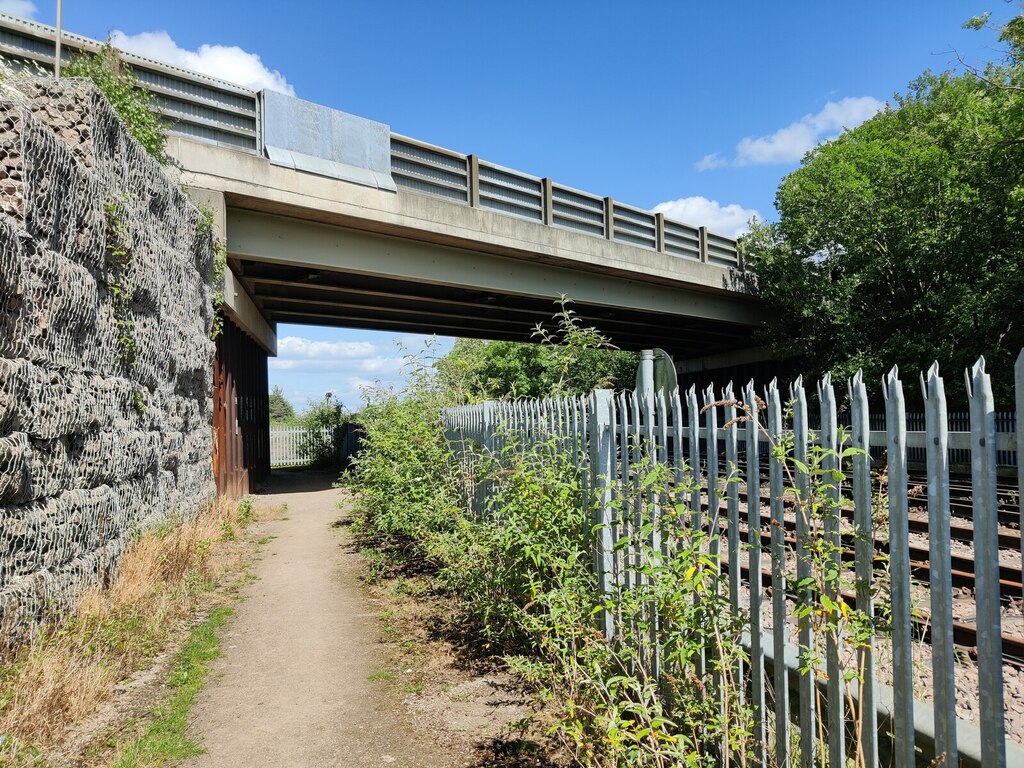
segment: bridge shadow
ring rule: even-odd
[[[477,747],[477,758],[466,768],[521,768],[525,766],[532,766],[536,768],[564,768],[567,762],[561,761],[557,762],[548,757],[543,748],[535,742],[528,739],[506,738],[497,738]]]
[[[337,467],[327,469],[274,469],[271,473],[260,485],[256,492],[257,495],[280,495],[296,493],[314,492],[331,489],[341,476],[341,471]]]

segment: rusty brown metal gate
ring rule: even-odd
[[[214,378],[213,466],[218,494],[237,497],[250,493],[270,472],[268,375],[267,368],[267,353],[228,318],[223,318],[223,330],[216,342]]]

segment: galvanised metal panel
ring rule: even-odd
[[[603,237],[605,228],[604,216],[605,218],[604,202],[602,198],[558,185],[552,184],[552,222],[556,226]]]
[[[657,232],[655,215],[651,213],[623,205],[616,202],[613,207],[614,225],[614,240],[628,242],[639,246],[653,249],[657,248]]]
[[[226,145],[255,152],[258,128],[256,114],[256,92],[197,73],[191,73],[141,56],[119,52],[122,58],[132,70],[141,86],[152,93],[158,110],[170,123],[169,133]],[[52,71],[56,33],[55,28],[0,13],[0,53],[13,60],[28,61],[43,71]],[[69,33],[62,33],[62,60],[69,60],[77,53],[100,50],[101,42]]]
[[[438,196],[468,204],[469,196],[467,158],[463,155],[447,152],[391,134],[391,171],[393,179],[399,187],[422,193]]]
[[[535,220],[543,220],[543,198],[542,183],[540,179],[490,164],[479,163],[480,207]]]
[[[17,30],[2,26],[0,30],[0,46],[12,53],[34,54],[40,57],[48,57],[52,61],[55,51],[54,46],[52,42],[24,34]],[[4,24],[7,18],[0,15],[0,24]]]
[[[257,116],[257,93],[249,89],[119,50],[120,59],[131,67],[140,85],[152,94],[157,108],[170,124],[168,133],[256,152],[259,127]],[[31,62],[41,70],[52,71],[54,62],[56,30],[50,26],[0,13],[0,54],[10,59]],[[75,54],[98,51],[104,43],[64,31],[62,35],[62,61],[69,61]]]
[[[738,266],[739,262],[739,258],[735,240],[708,232],[707,236],[708,262],[724,266]]]
[[[206,85],[162,72],[150,70],[143,67],[137,69],[133,67],[138,81],[154,92],[161,92],[197,103],[204,103],[225,112],[233,111],[250,116],[255,121],[257,114],[255,92],[249,95],[232,93],[210,87]]]
[[[194,123],[178,122],[170,133],[187,138],[196,140],[239,149],[254,153],[255,138],[229,133],[222,130]]]
[[[666,253],[695,260],[700,260],[700,237],[698,228],[665,218],[664,223],[664,249]]]
[[[256,139],[256,116],[247,116],[212,108],[206,105],[154,93],[153,102],[160,111],[176,121],[187,121]]]
[[[389,126],[291,96],[268,90],[261,95],[263,138],[263,147],[272,164],[375,188],[396,191],[396,186],[391,175],[391,134]]]

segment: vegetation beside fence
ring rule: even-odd
[[[578,759],[589,765],[712,765],[722,743],[743,753],[751,737],[750,718],[731,670],[743,655],[741,623],[723,607],[721,595],[713,587],[714,571],[698,536],[683,541],[674,533],[682,507],[659,518],[659,535],[678,544],[678,557],[659,565],[648,549],[648,591],[621,594],[614,602],[599,593],[592,565],[592,533],[587,505],[580,504],[586,481],[577,462],[548,443],[507,442],[500,456],[482,457],[481,476],[488,476],[492,493],[486,517],[470,514],[465,498],[466,482],[441,423],[441,410],[466,391],[447,365],[434,367],[417,361],[405,391],[377,391],[359,416],[365,429],[364,446],[347,481],[360,495],[361,527],[378,546],[377,558],[426,563],[434,574],[435,586],[455,595],[463,613],[462,621],[537,690],[556,731],[575,751]],[[687,658],[704,648],[712,650],[733,693],[725,710],[702,690],[705,682],[694,676],[674,678],[670,696],[648,665],[651,604],[673,629],[675,653]],[[631,640],[614,646],[596,629],[595,615],[610,610],[626,618]],[[653,464],[635,467],[645,493],[665,480],[662,469]],[[684,598],[696,589],[707,596],[698,604]],[[657,538],[648,526],[637,544]],[[598,336],[587,336],[587,349],[602,343]],[[571,315],[562,323],[576,324]]]
[[[809,431],[808,397],[798,380],[787,407],[774,383],[763,391],[687,393],[650,391],[449,407],[457,397],[446,367],[418,366],[405,392],[383,392],[362,412],[366,441],[348,482],[361,494],[362,524],[384,557],[429,564],[437,586],[457,596],[467,624],[539,693],[558,731],[586,765],[841,765],[913,765],[915,741],[941,765],[962,760],[996,761],[1003,752],[1003,660],[1000,644],[995,495],[996,426],[989,379],[981,362],[971,370],[970,450],[975,461],[977,664],[954,654],[949,556],[948,457],[964,435],[948,435],[942,381],[934,367],[926,377],[927,437],[907,435],[902,383],[894,370],[885,381],[887,460],[873,480],[870,458],[884,455],[870,429],[867,385],[859,375],[849,385],[851,413],[837,420],[838,400],[828,377],[819,386],[821,430]],[[910,443],[926,445],[932,570],[926,647],[912,590],[930,587],[911,575],[907,537],[908,451]],[[958,719],[954,707],[963,664],[980,674],[981,719],[974,729]],[[926,706],[911,676],[912,661],[926,648],[933,660]],[[767,507],[762,508],[759,456],[770,461]],[[1016,374],[1024,397],[1024,353]],[[881,727],[879,701],[893,713]]]

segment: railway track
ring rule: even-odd
[[[1000,522],[1006,521],[999,532],[999,547],[1017,552],[1021,552],[1021,533],[1019,527],[1014,531],[1006,523],[1019,520],[1018,512],[1009,508],[1008,499],[1012,499],[1012,488],[1003,485],[999,490],[1000,508]],[[954,506],[951,499],[951,540],[973,544],[973,528],[965,510],[973,511],[970,499],[961,497],[959,505]],[[1024,597],[1024,573],[1021,568],[1000,563],[1000,592],[1004,604]],[[953,586],[975,590],[975,565],[973,557],[951,553],[951,573]],[[909,548],[911,572],[917,582],[927,584],[930,578],[930,552],[927,546],[911,544]],[[954,643],[972,655],[976,655],[977,631],[973,624],[960,620],[953,620]],[[1024,668],[1024,637],[1003,632],[1002,649],[1005,662]],[[762,505],[760,539],[763,547],[770,546],[771,514],[763,509],[770,504],[771,494],[762,488],[759,498]],[[910,514],[908,521],[910,531],[926,535],[929,531],[926,496],[917,504],[911,504],[911,509],[925,509],[924,514]],[[746,490],[738,490],[737,494],[741,507],[740,540],[747,544],[751,533],[746,525],[748,496]],[[923,641],[930,642],[930,618],[927,612],[917,611],[912,620]],[[792,514],[783,518],[784,542],[791,551],[796,545],[796,519]],[[845,532],[841,535],[842,561],[848,563],[854,560],[854,535]],[[888,541],[876,537],[874,543],[876,568],[884,565],[889,552]],[[726,535],[725,500],[723,496],[720,501],[720,523],[722,535]],[[761,572],[762,587],[773,587],[771,569]],[[853,521],[853,506],[845,505],[840,509],[843,519]],[[842,599],[853,607],[856,603],[855,593],[841,592]],[[749,581],[749,568],[741,563],[741,574]],[[786,499],[786,510],[792,512],[792,499]],[[705,498],[701,508],[707,514],[708,506]],[[796,594],[786,588],[792,598]],[[967,490],[961,486],[961,494]]]
[[[954,644],[963,648],[974,658],[977,651],[977,628],[968,622],[953,620],[953,636]],[[1002,633],[1002,652],[1005,663],[1024,668],[1024,637]],[[912,622],[923,642],[930,642],[930,629],[931,623],[929,613],[916,611],[912,618]],[[774,585],[771,569],[761,571],[761,587],[772,589]],[[842,600],[852,607],[856,607],[856,594],[847,590],[842,590],[839,594]],[[741,578],[746,578],[750,584],[750,572],[749,567],[740,563]],[[786,594],[795,599],[796,591],[790,588],[790,583],[787,579]],[[728,573],[728,565],[723,562],[723,571]]]

